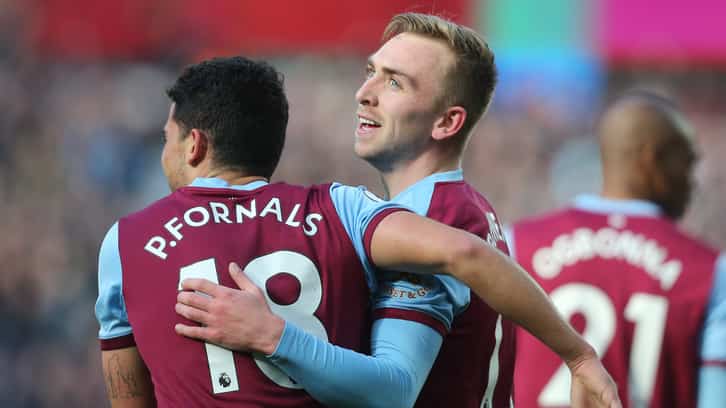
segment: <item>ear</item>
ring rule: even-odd
[[[432,131],[432,138],[437,141],[449,138],[457,134],[465,122],[467,117],[467,113],[464,107],[458,106],[453,106],[446,109],[446,110],[434,123]]]
[[[642,181],[644,186],[649,186],[649,194],[657,196],[667,189],[667,181],[663,172],[659,158],[659,151],[657,143],[647,142],[642,145],[638,153],[638,161],[641,175],[643,179]]]
[[[195,168],[197,166],[206,159],[209,152],[209,138],[207,134],[199,129],[195,128],[191,129],[187,137],[186,158],[186,163]]]

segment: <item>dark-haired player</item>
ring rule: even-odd
[[[361,352],[369,350],[369,295],[375,286],[374,266],[420,273],[436,271],[450,274],[466,282],[494,308],[537,333],[570,364],[581,399],[604,404],[617,401],[616,390],[589,346],[561,319],[541,291],[520,268],[480,238],[407,212],[397,205],[379,201],[362,189],[333,184],[309,187],[268,182],[282,150],[287,120],[287,102],[279,75],[270,65],[238,57],[213,59],[187,68],[168,92],[172,102],[165,129],[166,137],[161,163],[173,193],[142,210],[123,218],[110,229],[101,247],[99,265],[99,296],[95,310],[101,326],[102,361],[110,400],[114,407],[161,406],[276,407],[320,406],[296,382],[271,365],[265,356],[273,353],[287,338],[302,340],[285,343],[292,347],[332,343]],[[233,259],[242,265],[246,276],[275,312],[252,328],[260,341],[249,346],[260,354],[242,354],[175,334],[187,322],[174,312],[179,289],[196,286],[210,294],[197,306],[215,311],[215,302],[234,296],[244,298],[250,291],[231,290],[232,276],[219,272]],[[389,356],[375,367],[381,371],[356,373],[364,380],[359,388],[364,395],[396,389],[398,372],[419,368],[399,365],[402,360],[429,358],[432,347],[416,335],[422,332],[410,327],[390,338],[376,353]],[[188,314],[207,327],[187,327],[223,345],[226,334],[214,328],[215,313]],[[318,349],[320,361],[338,358],[340,349]],[[357,403],[354,395],[342,394],[339,406]],[[195,295],[184,291],[179,297]]]

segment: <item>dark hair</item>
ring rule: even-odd
[[[284,144],[288,117],[288,103],[283,86],[283,77],[276,69],[267,63],[238,57],[216,58],[186,67],[181,75],[166,93],[175,104],[173,119],[179,123],[184,137],[195,127],[209,136],[214,154],[213,158],[215,165],[239,169],[249,175],[270,177],[278,164]]]

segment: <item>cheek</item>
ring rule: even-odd
[[[162,168],[165,174],[169,175],[174,166],[174,156],[175,158],[174,152],[169,146],[165,146],[162,151],[160,160]]]
[[[162,150],[160,158],[160,162],[163,169],[166,170],[166,165],[168,161],[168,148],[165,146]]]
[[[404,109],[399,116],[406,125],[406,126],[420,128],[426,127],[433,123],[435,115],[431,108],[428,104],[424,104],[419,100],[409,102],[404,108]]]

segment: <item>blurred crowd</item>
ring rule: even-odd
[[[140,208],[169,192],[159,166],[163,125],[169,108],[164,88],[171,84],[185,61],[171,60],[103,63],[57,61],[32,54],[13,33],[19,24],[0,12],[0,212],[3,216],[0,243],[0,323],[0,407],[104,406],[105,396],[93,308],[96,295],[96,264],[99,245],[108,227],[122,215]],[[521,92],[514,104],[495,103],[475,131],[463,168],[469,180],[492,201],[505,223],[552,208],[580,191],[598,191],[597,150],[592,130],[598,109],[608,97],[635,85],[654,87],[676,98],[694,121],[702,160],[696,175],[699,185],[683,227],[720,248],[726,248],[726,160],[726,86],[715,72],[682,68],[677,70],[610,70],[605,87],[587,115],[573,114],[564,106],[551,103],[546,94]],[[271,60],[284,73],[292,111],[286,149],[274,179],[300,183],[335,181],[369,186],[374,192],[383,193],[376,173],[352,153],[355,104],[353,94],[363,79],[364,57],[296,56]]]

